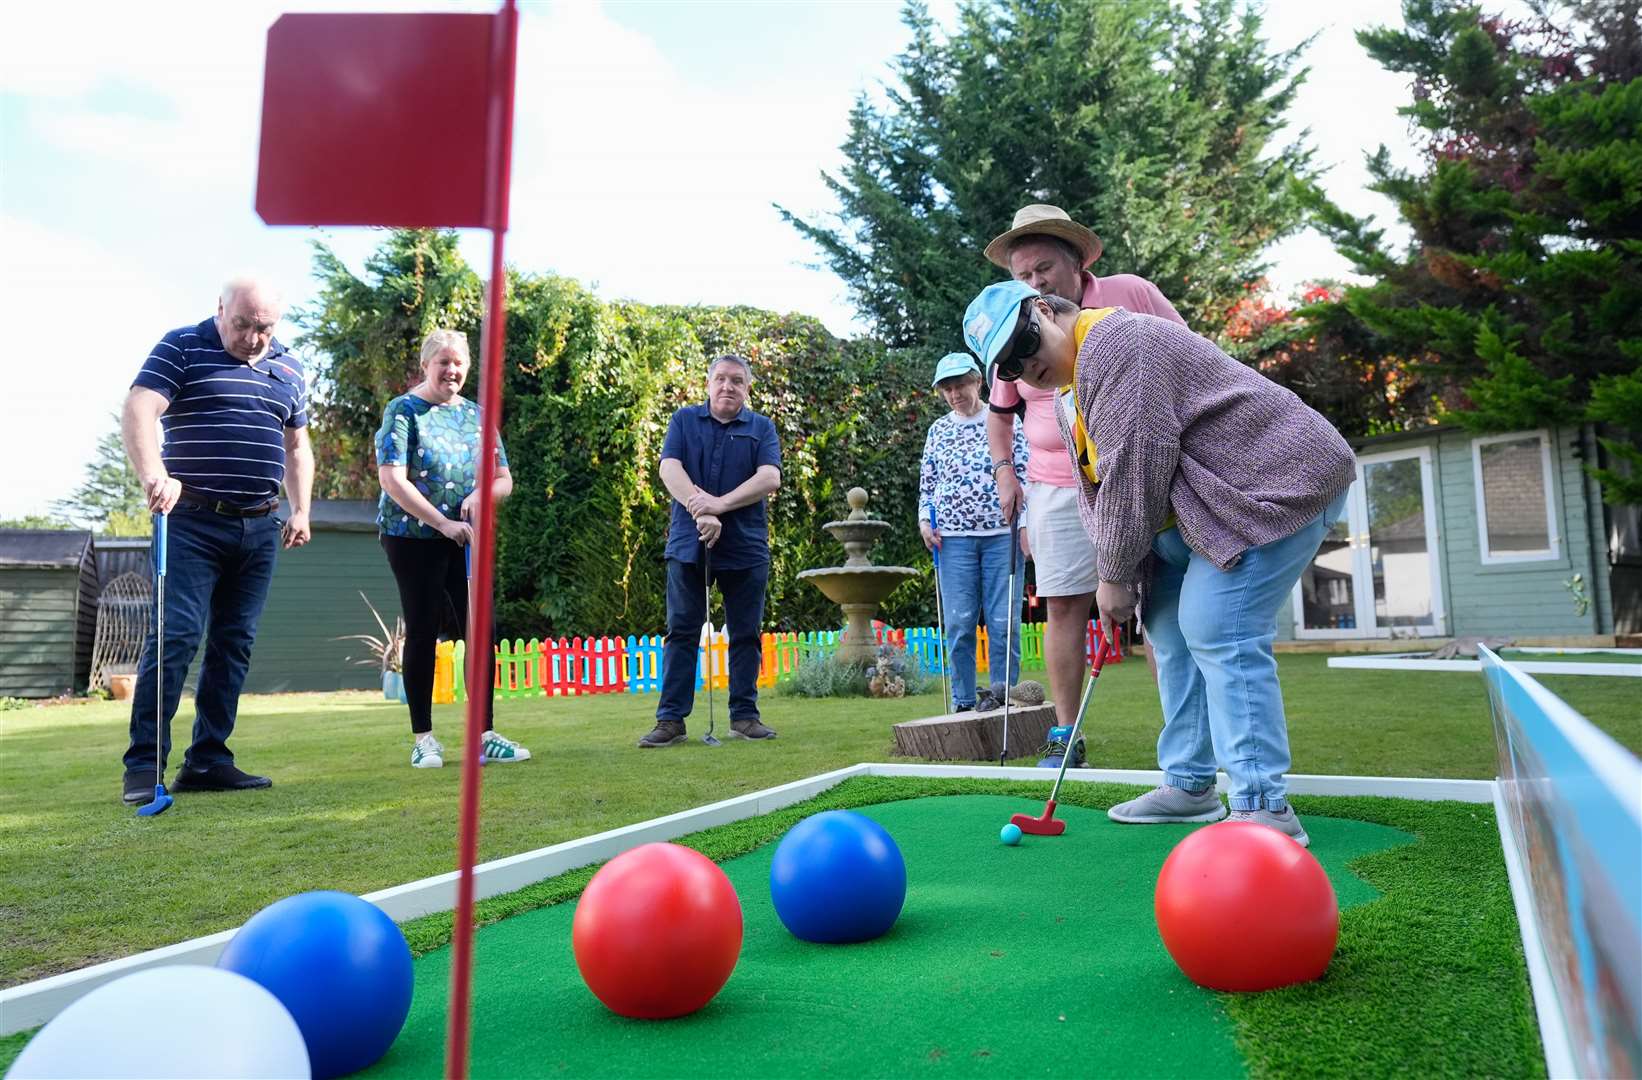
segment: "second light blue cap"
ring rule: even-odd
[[[968,306],[963,320],[963,336],[966,344],[978,356],[988,372],[1011,338],[1018,321],[1020,305],[1026,299],[1041,296],[1039,292],[1023,282],[1012,280],[988,285]]]
[[[966,352],[954,352],[945,355],[937,364],[931,386],[936,386],[944,379],[971,373],[980,374],[980,369],[974,357]]]

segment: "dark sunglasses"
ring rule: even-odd
[[[1009,347],[995,362],[996,377],[1005,381],[1016,381],[1022,376],[1025,361],[1035,355],[1041,344],[1040,325],[1030,300],[1023,302],[1018,322]]]

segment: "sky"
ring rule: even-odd
[[[75,488],[148,351],[165,331],[211,316],[223,280],[250,271],[280,283],[290,310],[313,299],[312,241],[322,238],[357,271],[382,234],[370,229],[267,228],[253,211],[266,30],[283,10],[495,11],[496,3],[373,3],[368,0],[90,0],[76,5],[0,4],[0,312],[15,353],[26,352],[0,431],[0,459],[14,463],[0,492],[0,519],[44,512]],[[715,2],[561,0],[521,3],[509,264],[578,278],[601,296],[657,303],[743,304],[814,315],[841,336],[860,333],[843,284],[774,209],[777,203],[812,221],[837,209],[820,175],[837,169],[852,102],[892,81],[891,61],[907,42],[898,0]],[[1368,26],[1401,24],[1397,0],[1270,0],[1265,6],[1267,39],[1283,49],[1315,35],[1304,61],[1313,70],[1291,114],[1292,133],[1307,128],[1330,195],[1349,211],[1396,225],[1390,203],[1365,188],[1364,154],[1385,143],[1399,163],[1414,164],[1406,122],[1395,114],[1409,87],[1365,57],[1352,32]],[[1271,282],[1280,295],[1319,277],[1346,277],[1350,269],[1320,236],[1305,233],[1273,247]],[[463,255],[477,268],[489,266],[489,233],[463,234]],[[931,12],[949,22],[955,0],[933,0]],[[277,332],[287,342],[298,333],[287,318]]]

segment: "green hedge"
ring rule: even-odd
[[[936,351],[887,349],[872,341],[834,338],[817,319],[753,309],[605,303],[569,278],[512,270],[509,275],[503,434],[517,488],[502,510],[499,538],[499,629],[507,636],[656,632],[665,625],[664,550],[670,500],[656,475],[660,448],[672,411],[704,399],[707,358],[727,351],[745,355],[754,369],[751,407],[773,418],[783,445],[783,486],[770,503],[772,560],[766,629],[809,629],[842,624],[839,609],[796,575],[805,568],[842,563],[844,551],[820,526],[847,513],[843,493],[857,484],[871,493],[870,511],[895,525],[874,551],[874,561],[924,570],[889,598],[883,616],[901,626],[934,622],[931,570],[916,529],[918,466],[927,425],[946,408],[928,387]],[[480,356],[476,282],[448,233],[397,231],[388,236],[359,279],[321,246],[315,264],[324,285],[319,302],[297,315],[316,374],[315,420],[321,494],[358,497],[375,496],[371,437],[385,401],[417,381],[416,345],[424,331],[446,324],[469,332],[474,357]],[[465,391],[477,397],[476,378]]]

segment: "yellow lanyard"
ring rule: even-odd
[[[1077,398],[1075,382],[1068,388],[1072,393],[1074,448],[1077,464],[1091,484],[1098,486],[1099,482],[1096,471],[1097,449],[1089,436],[1083,414]],[[1080,351],[1087,334],[1092,328],[1117,309],[1112,307],[1087,309],[1081,312],[1073,328],[1073,333]]]

